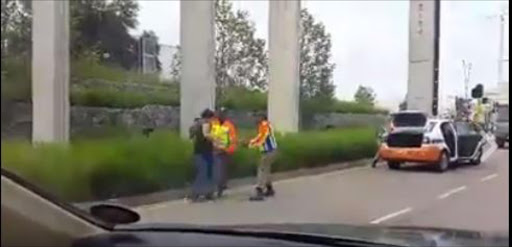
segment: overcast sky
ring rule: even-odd
[[[332,38],[332,60],[336,65],[334,80],[336,87],[336,96],[341,99],[351,99],[359,84],[372,87],[376,92],[379,102],[387,106],[394,106],[404,98],[406,92],[408,51],[408,21],[409,1],[404,0],[386,1],[304,1],[300,3],[311,12],[316,20],[324,23]],[[445,98],[449,95],[460,95],[464,93],[462,58],[472,62],[471,86],[481,82],[488,88],[495,86],[497,79],[497,70],[499,22],[497,18],[488,18],[493,15],[497,15],[502,7],[507,1],[452,1],[442,1],[441,10],[441,26],[440,97]],[[179,1],[159,1],[139,0],[140,6],[138,31],[145,29],[154,30],[163,44],[175,45],[179,44]],[[268,23],[268,1],[234,1],[234,7],[249,11],[250,19],[255,22],[258,37],[267,39]],[[508,59],[508,30],[506,35],[506,56]],[[508,79],[508,65],[507,67],[505,74]]]

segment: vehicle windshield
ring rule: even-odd
[[[500,122],[508,122],[509,120],[509,107],[507,106],[499,106],[497,110],[497,121]]]
[[[455,229],[482,232],[509,232],[509,183],[508,132],[502,130],[508,121],[508,94],[502,90],[508,80],[508,67],[504,66],[498,83],[497,51],[500,43],[508,53],[508,42],[499,42],[500,16],[508,23],[508,1],[418,1],[214,0],[208,1],[146,0],[1,0],[1,167],[91,216],[91,205],[112,203],[124,206],[140,214],[140,221],[125,226],[159,223],[199,226],[229,226],[275,224],[320,224],[332,227],[344,225],[386,229],[390,227]],[[2,217],[6,207],[17,217],[38,217],[32,203],[2,199]],[[2,229],[16,229],[11,222],[2,220]],[[9,235],[38,239],[23,232]],[[106,216],[95,214],[96,219],[107,221]],[[471,126],[456,121],[473,122]],[[484,89],[479,97],[480,82]]]

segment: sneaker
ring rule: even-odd
[[[184,201],[187,203],[194,203],[199,201],[199,196],[195,195],[192,195],[185,197]]]
[[[261,188],[257,187],[255,191],[255,194],[248,199],[251,201],[261,201],[265,199],[264,196],[263,190]]]
[[[272,185],[267,185],[266,188],[266,192],[265,190],[264,196],[269,197],[271,197],[275,195],[275,192]]]
[[[214,199],[213,193],[209,193],[204,196],[205,200],[209,201],[213,201]]]
[[[223,190],[225,189],[219,188],[219,190],[217,192],[217,197],[219,198],[223,196]]]

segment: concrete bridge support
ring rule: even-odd
[[[439,59],[440,13],[440,0],[418,0],[416,1],[410,1],[409,28],[409,60],[407,98],[407,106],[408,110],[417,110],[422,111],[432,116],[437,115],[438,107]]]
[[[214,57],[215,45],[214,22],[215,12],[214,5],[214,1],[182,1],[180,2],[181,8],[180,41],[182,60],[182,66],[180,88],[180,132],[182,137],[188,137],[188,129],[192,124],[194,118],[198,116],[206,108],[215,109],[215,70]]]
[[[69,138],[69,1],[32,1],[33,14],[32,33],[32,106],[33,107],[32,136],[33,142],[66,142]]]
[[[299,71],[300,53],[299,48],[300,28],[300,0],[291,0],[289,1],[269,1],[269,81],[268,104],[268,116],[274,127],[277,131],[286,132],[297,132],[299,125],[299,106],[300,84]]]

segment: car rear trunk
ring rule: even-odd
[[[421,147],[423,140],[423,132],[415,131],[405,131],[403,132],[397,132],[389,134],[386,142],[389,147]]]

